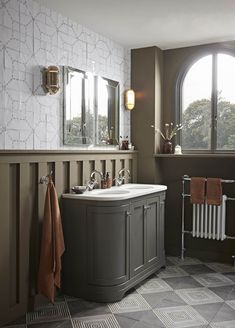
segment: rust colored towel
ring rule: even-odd
[[[217,205],[217,206],[221,205],[222,201],[222,188],[221,179],[219,178],[208,178],[207,181],[207,186],[206,201],[208,205]]]
[[[190,183],[190,189],[191,199],[191,203],[196,204],[203,204],[205,199],[205,183],[206,179],[202,177],[192,177]]]
[[[54,299],[56,287],[60,288],[60,284],[61,276],[60,278],[61,266],[61,257],[65,249],[64,245],[64,241],[61,220],[60,212],[57,195],[54,185],[50,177],[49,178],[45,200],[42,233],[41,248],[39,269],[38,280],[38,289],[40,293],[48,298],[52,302],[54,302]]]

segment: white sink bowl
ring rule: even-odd
[[[113,187],[109,189],[97,189],[90,191],[86,191],[82,194],[63,194],[62,197],[65,198],[71,198],[87,200],[104,201],[113,201],[129,199],[158,192],[164,191],[168,188],[164,185],[160,185],[140,184],[125,184],[118,187]]]

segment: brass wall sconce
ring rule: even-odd
[[[60,89],[59,80],[59,67],[55,66],[49,66],[48,68],[44,68],[43,71],[43,87],[45,91],[51,95],[52,95],[56,94],[59,90]]]
[[[125,103],[124,101],[126,109],[131,110],[134,108],[135,104],[135,92],[131,89],[129,89],[125,91]]]

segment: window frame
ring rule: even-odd
[[[204,48],[196,51],[187,58],[182,66],[178,72],[175,84],[175,99],[176,109],[175,116],[175,120],[179,125],[182,121],[182,96],[183,84],[186,76],[189,71],[194,64],[199,60],[206,56],[212,55],[212,79],[211,102],[211,125],[212,123],[211,132],[211,137],[210,148],[206,150],[200,149],[191,149],[183,150],[183,152],[187,154],[192,153],[213,154],[218,153],[234,153],[235,149],[231,150],[216,150],[217,140],[217,81],[216,77],[217,75],[217,54],[224,54],[229,55],[235,58],[235,50],[234,46],[230,45],[217,45],[211,46],[204,46]],[[182,145],[182,129],[177,136],[176,140],[177,144]]]

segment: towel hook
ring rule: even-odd
[[[51,171],[48,175],[44,176],[41,177],[39,181],[39,184],[48,184],[49,178],[53,176],[53,171]]]

